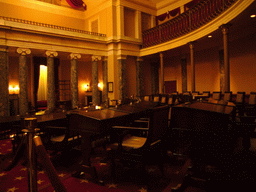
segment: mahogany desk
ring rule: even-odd
[[[173,107],[171,113],[172,130],[174,135],[173,139],[177,140],[176,147],[180,149],[181,153],[185,154],[191,159],[192,167],[188,175],[184,180],[180,190],[185,187],[192,178],[208,179],[209,175],[204,172],[205,168],[210,165],[221,169],[227,171],[226,174],[230,171],[230,162],[232,162],[237,139],[239,136],[232,124],[235,112],[235,107],[224,105],[196,102],[197,103],[178,105]]]
[[[82,143],[81,147],[82,151],[82,160],[76,169],[77,173],[73,176],[79,176],[83,172],[89,172],[95,181],[102,183],[98,180],[97,175],[94,167],[91,166],[90,159],[90,155],[92,148],[92,141],[96,139],[101,138],[110,134],[112,126],[119,125],[128,125],[130,121],[139,116],[138,114],[142,114],[150,109],[157,104],[148,103],[144,103],[135,105],[123,105],[116,108],[110,108],[106,109],[89,111],[90,110],[74,110],[70,112],[70,121],[71,129],[80,131],[82,139]]]

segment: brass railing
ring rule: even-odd
[[[148,30],[144,31],[142,35],[143,41],[143,48],[152,46],[169,41],[178,37],[186,34],[192,31],[201,27],[218,16],[234,4],[238,0],[201,0],[197,5],[173,19],[166,22],[162,24]]]

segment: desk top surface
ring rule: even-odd
[[[207,103],[201,102],[194,102],[196,103],[184,104],[178,105],[175,107],[184,107],[196,109],[202,110],[215,112],[220,113],[231,114],[233,112],[234,108],[233,106],[224,105],[218,104]]]

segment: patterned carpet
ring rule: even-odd
[[[51,161],[57,172],[60,179],[66,188],[68,192],[78,191],[93,192],[140,192],[155,191],[164,192],[171,191],[171,187],[178,185],[182,180],[186,171],[188,164],[186,164],[184,160],[173,163],[166,163],[165,168],[165,177],[162,176],[158,167],[153,165],[146,168],[150,179],[150,187],[144,183],[141,178],[145,177],[144,175],[140,175],[136,169],[130,169],[123,167],[122,163],[117,162],[117,180],[113,183],[110,176],[109,166],[108,162],[104,162],[104,158],[95,156],[91,158],[92,163],[96,168],[99,179],[104,180],[104,185],[99,185],[92,182],[90,175],[85,173],[81,178],[72,177],[73,170],[73,166],[80,161],[81,152],[78,150],[68,151],[66,154],[58,154],[51,157]],[[28,173],[26,165],[22,159],[11,171],[4,171],[0,170],[0,192],[28,192]],[[40,165],[38,165],[37,176],[37,189],[41,192],[53,192],[54,190],[46,173]],[[12,147],[10,140],[1,140],[0,144],[1,166],[11,161]],[[199,190],[191,190],[194,191],[201,191]]]
[[[109,163],[104,158],[104,154],[99,155],[102,150],[99,150],[96,155],[91,158],[92,165],[95,166],[99,179],[103,181],[105,185],[100,185],[93,183],[89,174],[85,174],[78,178],[72,176],[75,165],[80,162],[81,152],[78,150],[73,150],[68,152],[52,156],[51,161],[57,172],[58,176],[68,192],[82,191],[87,192],[168,192],[172,191],[172,188],[180,184],[183,180],[188,168],[190,165],[190,160],[183,158],[173,158],[171,155],[164,165],[165,173],[165,177],[162,176],[157,166],[153,165],[146,167],[149,181],[147,186],[143,181],[144,175],[140,174],[140,173],[135,165],[134,168],[126,168],[121,162],[117,162],[117,179],[115,182],[111,181]],[[218,179],[218,183],[214,183],[209,191],[213,192],[218,191],[237,191],[239,186],[241,190],[246,192],[255,191],[254,186],[256,176],[255,171],[256,158],[252,158],[244,156],[242,158],[234,159],[237,167],[233,168],[239,170],[224,178],[217,177]],[[11,171],[4,171],[0,169],[0,192],[28,192],[28,173],[26,163],[21,160]],[[37,173],[37,189],[41,192],[53,192],[54,190],[44,169],[39,162]],[[1,167],[12,159],[12,146],[10,140],[0,140],[0,158]],[[188,192],[206,192],[199,186],[195,187],[189,186],[183,191]],[[245,170],[238,167],[243,164],[246,165],[251,165]],[[226,188],[221,188],[222,184],[226,186]],[[233,165],[229,166],[232,168]]]

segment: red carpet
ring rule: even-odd
[[[141,176],[136,174],[136,169],[124,169],[121,163],[117,163],[118,169],[118,179],[117,183],[111,183],[109,172],[109,167],[107,163],[101,163],[102,158],[97,157],[92,159],[92,164],[96,167],[99,178],[104,181],[104,186],[98,185],[90,181],[90,176],[85,174],[83,178],[78,178],[72,177],[72,167],[79,159],[80,151],[75,150],[65,154],[60,154],[53,157],[51,159],[60,179],[66,188],[68,192],[78,191],[93,192],[142,192],[153,191],[166,192],[171,191],[171,188],[181,182],[186,170],[188,164],[180,163],[176,163],[175,165],[169,164],[165,164],[167,177],[163,178],[157,166],[148,166],[147,170],[150,176],[150,180],[151,190],[148,190],[146,185],[139,182]],[[0,170],[0,192],[28,192],[28,185],[27,176],[28,174],[27,169],[21,162],[10,171],[4,171]],[[42,170],[38,170],[37,175],[37,189],[41,192],[53,192],[54,190],[47,176],[46,172]],[[12,151],[11,140],[0,140],[0,151],[3,158]],[[193,191],[197,192],[202,191],[194,188],[185,191]]]

